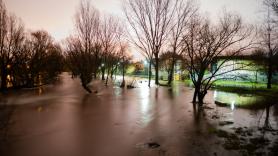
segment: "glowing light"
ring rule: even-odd
[[[7,80],[10,81],[11,81],[11,76],[9,75],[7,75]]]
[[[217,97],[217,91],[214,91],[214,99],[218,98]]]
[[[43,90],[40,86],[38,91],[39,95],[41,95],[43,92]]]
[[[148,87],[141,87],[140,89],[141,105],[140,109],[141,113],[141,126],[144,127],[148,125],[148,124],[152,119],[153,118],[149,111],[150,111],[152,105],[151,105],[149,100],[150,96],[150,91]]]
[[[144,64],[145,65],[149,64],[148,63],[145,59]]]
[[[7,75],[7,87],[9,88],[13,86],[12,82],[12,78],[11,75]]]
[[[234,110],[235,108],[235,101],[232,101],[231,106],[231,110]]]

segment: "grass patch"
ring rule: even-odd
[[[277,96],[278,94],[278,84],[272,84],[272,89],[267,89],[267,88],[265,83],[261,83],[245,82],[236,81],[220,80],[222,81],[218,81],[213,84],[212,89],[216,89],[216,90],[234,93],[247,94],[255,94],[263,96]],[[184,81],[185,85],[192,87],[193,85],[192,81],[189,79],[185,80]]]
[[[270,89],[267,89],[267,84],[265,83],[257,83],[249,82],[233,81],[226,81],[222,80],[224,81],[219,81],[215,82],[213,86],[216,87],[223,87],[240,88],[244,88],[248,90],[252,89],[253,90],[268,90]],[[278,92],[278,84],[272,84],[272,88],[271,90],[277,90]]]

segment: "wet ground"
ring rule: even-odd
[[[177,85],[171,89],[166,87],[147,87],[147,82],[140,80],[137,81],[137,88],[129,89],[123,89],[111,84],[106,87],[102,81],[95,81],[89,86],[93,89],[93,94],[87,94],[80,84],[79,79],[71,79],[70,75],[66,73],[61,75],[60,80],[54,84],[35,89],[25,89],[5,94],[0,95],[1,103],[11,106],[14,110],[11,121],[12,121],[7,139],[1,142],[1,155],[6,156],[171,156],[200,155],[244,155],[240,150],[226,148],[224,137],[229,139],[229,133],[237,130],[242,127],[246,127],[246,129],[254,129],[263,125],[265,116],[264,110],[258,110],[240,109],[235,106],[227,107],[222,107],[214,105],[214,100],[216,97],[214,90],[209,92],[206,99],[207,103],[203,109],[194,108],[191,102],[192,98],[193,90],[183,85]],[[274,129],[278,127],[277,112],[272,106],[270,113],[270,123]],[[270,142],[277,139],[276,131],[272,133],[263,135],[271,138]],[[261,136],[260,132],[252,132],[252,136]],[[240,131],[239,136],[243,134],[245,130]],[[219,133],[223,130],[225,134]],[[262,149],[267,152],[269,149]]]

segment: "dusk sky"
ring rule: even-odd
[[[73,17],[78,6],[80,0],[4,0],[9,11],[15,14],[22,19],[25,24],[26,28],[31,30],[42,29],[49,31],[54,38],[59,41],[65,38],[72,32],[74,24],[73,21]],[[261,0],[199,0],[201,7],[201,11],[213,17],[221,12],[221,11],[224,6],[227,10],[237,12],[242,15],[245,21],[249,22],[253,22],[259,20],[260,10],[259,6],[262,4]],[[116,14],[124,18],[121,7],[122,7],[122,0],[91,0],[95,7],[102,11],[107,13]]]

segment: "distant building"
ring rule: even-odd
[[[182,62],[181,60],[177,60],[175,65],[174,67],[173,80],[180,80],[184,79],[182,78],[184,70],[183,72],[182,67]],[[168,80],[168,75],[169,75],[168,71],[164,70],[160,70],[159,75],[160,79],[163,80]]]
[[[263,82],[267,82],[266,68],[264,66],[257,63],[256,59],[261,59],[250,56],[235,56],[231,58],[229,58],[229,61],[225,62],[222,66],[222,68],[217,72],[220,73],[225,73],[215,77],[218,79],[222,79],[238,81],[260,82],[263,83]],[[215,62],[211,65],[211,72],[214,72],[220,64],[222,64],[225,59],[226,61],[226,56],[222,56],[217,58]],[[273,81],[274,83],[278,83],[278,73],[274,71],[273,77]]]

